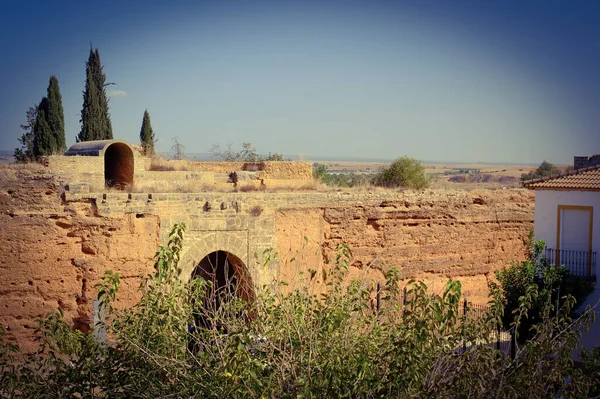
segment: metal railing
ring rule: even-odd
[[[596,265],[597,253],[592,251],[582,251],[545,248],[545,257],[551,264],[560,265],[564,265],[571,274],[596,280]]]

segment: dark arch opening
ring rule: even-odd
[[[133,152],[127,144],[121,143],[115,143],[108,146],[105,151],[104,156],[105,180],[106,186],[110,188],[116,188],[122,190],[126,189],[133,185],[134,165],[134,159]]]
[[[226,303],[235,297],[239,298],[250,304],[254,302],[255,297],[251,279],[249,275],[246,267],[240,258],[226,251],[218,250],[207,255],[200,261],[192,273],[192,279],[197,278],[202,278],[211,282],[203,300],[203,307],[205,314],[196,316],[196,325],[208,328],[213,327],[211,321],[212,316]],[[249,317],[247,313],[245,317]]]

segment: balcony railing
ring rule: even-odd
[[[592,251],[558,250],[550,248],[545,248],[545,257],[551,264],[564,265],[571,274],[584,277],[587,277],[595,281],[596,279],[596,265],[597,253]]]

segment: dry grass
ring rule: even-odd
[[[521,182],[519,181],[504,183],[496,181],[494,182],[452,182],[448,180],[449,176],[441,176],[435,179],[432,179],[430,186],[431,189],[438,189],[459,190],[470,191],[480,189],[489,189],[494,190],[506,188],[518,188],[522,187]]]
[[[94,184],[90,185],[90,192],[96,193],[100,192],[107,193],[179,193],[214,192],[228,192],[232,190],[216,190],[212,185],[204,183],[189,181],[176,181],[168,184],[157,182],[136,182],[122,190],[114,187],[107,187],[102,184]]]
[[[347,188],[332,187],[316,182],[310,182],[302,186],[294,185],[287,186],[281,185],[273,187],[248,184],[235,188],[229,185],[210,184],[186,180],[170,182],[166,184],[159,182],[138,182],[124,190],[120,190],[116,188],[107,188],[101,185],[94,185],[90,186],[90,192],[105,192],[154,193],[191,193],[214,192],[227,193],[231,192],[252,193],[264,192],[269,193],[302,192],[333,193],[337,192],[358,193],[374,193],[401,192],[405,190],[396,188],[395,189],[378,187],[364,187],[366,186]]]
[[[195,181],[185,180],[180,181],[173,181],[168,184],[153,182],[135,182],[130,192],[139,193],[151,192],[152,193],[186,193],[207,192],[216,191],[214,185]]]
[[[47,168],[43,165],[39,163],[22,163],[18,164],[14,163],[15,164],[0,164],[0,169],[21,170],[33,170],[37,171],[46,170]]]
[[[332,187],[316,181],[309,181],[305,184],[300,185],[296,184],[285,185],[284,183],[273,186],[248,183],[235,187],[231,184],[213,184],[190,180],[156,181],[137,181],[125,190],[120,190],[116,188],[107,188],[99,182],[90,185],[90,192],[105,192],[154,193],[203,193],[207,192],[222,193],[238,192],[243,193],[255,193],[262,192],[269,193],[302,192],[367,194],[372,193],[400,193],[408,190],[404,188],[386,188],[367,185],[351,187]],[[501,189],[503,184],[495,183],[454,183],[440,180],[432,182],[429,189],[436,190],[469,191],[481,189]],[[504,185],[507,188],[519,187],[519,183]]]
[[[150,171],[189,171],[193,169],[191,165],[190,161],[182,161],[180,160],[175,163],[160,157],[156,156],[151,159]]]
[[[244,192],[248,192],[265,191],[266,189],[265,185],[259,184],[248,183],[246,184],[238,186],[236,191]]]

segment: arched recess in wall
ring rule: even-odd
[[[223,304],[235,296],[240,298],[249,303],[255,302],[255,295],[251,278],[246,267],[240,258],[226,251],[218,250],[209,254],[202,259],[195,268],[192,273],[192,279],[197,278],[202,278],[212,282],[212,286],[208,291],[204,299],[204,308],[210,313],[214,312],[220,308]],[[205,317],[201,316],[197,318],[197,323],[206,327],[208,322]]]
[[[134,157],[133,152],[130,146],[124,143],[112,143],[104,150],[104,174],[106,185],[107,187],[112,188],[112,187],[123,190],[133,185],[134,165]]]

